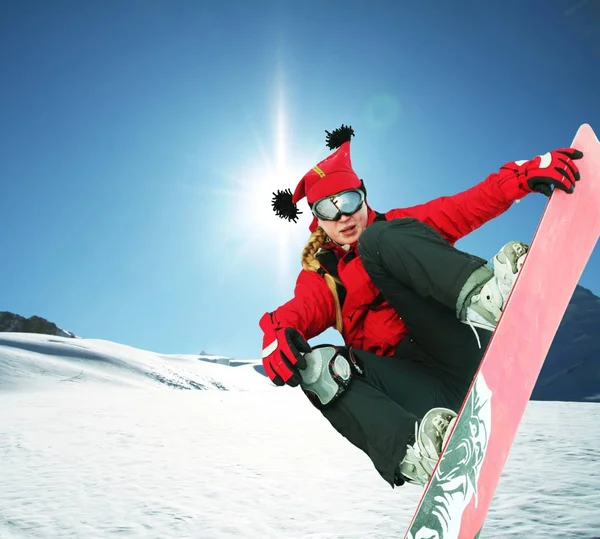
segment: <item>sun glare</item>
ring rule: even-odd
[[[229,246],[235,246],[229,269],[236,272],[249,259],[263,259],[267,265],[277,264],[277,280],[282,282],[299,272],[301,251],[309,235],[308,226],[312,218],[304,201],[300,203],[302,214],[296,223],[278,218],[272,210],[273,193],[278,190],[289,189],[293,190],[309,167],[306,153],[302,165],[296,163],[303,153],[294,145],[294,158],[291,157],[287,143],[287,116],[284,96],[283,85],[278,83],[272,143],[268,143],[255,136],[257,161],[240,163],[239,168],[230,172],[226,178],[229,187],[212,192],[219,200],[220,209],[226,208],[220,215],[226,221],[221,223],[220,231]]]

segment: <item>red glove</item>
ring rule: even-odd
[[[272,313],[265,313],[258,323],[264,333],[262,356],[262,361],[267,375],[273,383],[279,386],[286,384],[296,387],[302,379],[298,369],[306,369],[306,363],[303,354],[310,352],[311,348],[301,333],[291,327],[279,327],[273,319]]]
[[[518,186],[524,193],[539,192],[547,196],[551,195],[554,189],[559,189],[571,194],[575,188],[575,182],[580,180],[580,173],[573,160],[581,159],[584,155],[581,151],[571,148],[563,148],[552,151],[528,161],[518,161],[505,164],[500,170],[506,172],[513,172],[518,182]]]

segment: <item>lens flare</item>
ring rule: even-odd
[[[295,278],[300,268],[300,255],[309,234],[308,226],[312,218],[306,206],[297,223],[291,223],[277,217],[272,209],[271,202],[275,191],[289,188],[293,191],[298,182],[310,167],[313,158],[304,154],[303,165],[299,164],[291,158],[288,145],[288,116],[281,76],[275,87],[274,127],[271,144],[267,143],[255,132],[252,138],[257,158],[254,162],[239,162],[226,175],[225,188],[209,191],[219,209],[220,220],[218,233],[227,246],[228,261],[224,268],[223,278],[244,270],[248,260],[263,259],[268,266],[276,264],[278,284],[289,284],[290,278]],[[295,143],[294,154],[297,158],[303,154]],[[269,153],[267,147],[273,148]]]

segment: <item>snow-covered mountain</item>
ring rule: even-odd
[[[75,334],[60,328],[53,323],[41,317],[35,315],[28,318],[6,311],[0,311],[0,332],[18,332],[43,334],[75,338]]]
[[[596,296],[588,289],[578,286],[574,293],[545,362],[532,395],[532,400],[577,401],[600,402],[600,298]]]

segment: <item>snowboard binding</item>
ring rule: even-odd
[[[320,409],[330,404],[342,394],[351,382],[352,374],[352,365],[347,356],[348,350],[343,347],[328,345],[318,345],[313,348],[311,352],[304,356],[307,365],[305,369],[299,371],[302,378],[301,386],[304,392],[315,406]]]

